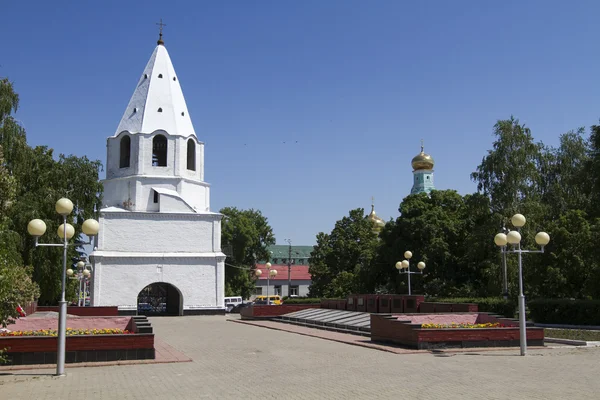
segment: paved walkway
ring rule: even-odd
[[[450,353],[467,353],[497,351],[506,351],[508,348],[470,348],[466,349],[459,348],[441,349],[433,351],[413,349],[392,344],[383,344],[371,341],[369,337],[354,334],[344,333],[280,322],[265,320],[244,320],[232,318],[228,321],[233,322],[276,330],[324,339],[346,344],[364,347],[397,354]],[[562,345],[552,345],[544,347],[529,347],[529,350],[548,350]]]
[[[395,399],[407,397],[414,399],[593,399],[600,391],[600,348],[564,348],[533,350],[528,357],[519,357],[516,349],[493,352],[396,354],[303,335],[226,321],[223,316],[199,317],[152,318],[152,324],[158,336],[179,351],[192,358],[193,362],[87,368],[67,367],[67,377],[52,377],[49,370],[0,373],[0,399],[124,399],[324,399]]]

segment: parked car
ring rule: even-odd
[[[240,313],[240,310],[249,306],[253,304],[252,302],[247,302],[245,303],[237,304],[229,311],[227,312],[234,313]]]

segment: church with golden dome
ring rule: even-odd
[[[378,234],[379,234],[384,227],[385,225],[385,221],[377,215],[374,209],[374,199],[372,198],[371,212],[370,213],[367,217],[371,224],[373,233]]]
[[[435,190],[433,173],[434,161],[432,157],[424,152],[424,148],[423,141],[421,141],[421,152],[413,158],[411,163],[412,165],[414,178],[413,181],[413,185],[411,190],[411,194],[422,193],[429,193],[433,190]]]

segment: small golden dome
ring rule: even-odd
[[[385,225],[385,221],[378,216],[377,215],[374,210],[374,204],[372,204],[372,209],[370,213],[367,217],[367,219],[371,222],[372,226],[372,229],[374,233],[378,233],[382,230]]]
[[[434,161],[432,157],[428,154],[424,153],[424,147],[422,141],[421,148],[421,152],[412,159],[411,163],[414,170],[429,170],[433,169],[434,165]]]

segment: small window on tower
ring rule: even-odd
[[[181,116],[184,116],[186,114],[183,112],[181,112]]]
[[[187,169],[190,170],[195,171],[196,169],[196,153],[195,144],[193,139],[189,139],[187,143]]]
[[[431,177],[427,176],[427,180],[431,179],[429,178]]]
[[[147,79],[148,77],[148,75],[146,74],[144,74],[144,79]]]
[[[158,78],[163,78],[163,76],[164,75],[160,74],[159,73]]]
[[[163,111],[162,108],[157,108],[159,109],[156,111],[161,112]]]
[[[158,192],[154,190],[153,193],[153,201],[154,203],[158,203],[158,200],[159,196]]]
[[[173,81],[176,81],[176,77],[173,77]]]
[[[122,168],[128,168],[130,165],[131,140],[129,136],[125,136],[121,139],[120,144],[120,160],[119,167]]]
[[[156,135],[153,140],[152,159],[152,166],[163,167],[167,167],[167,140],[165,136],[161,135]]]

